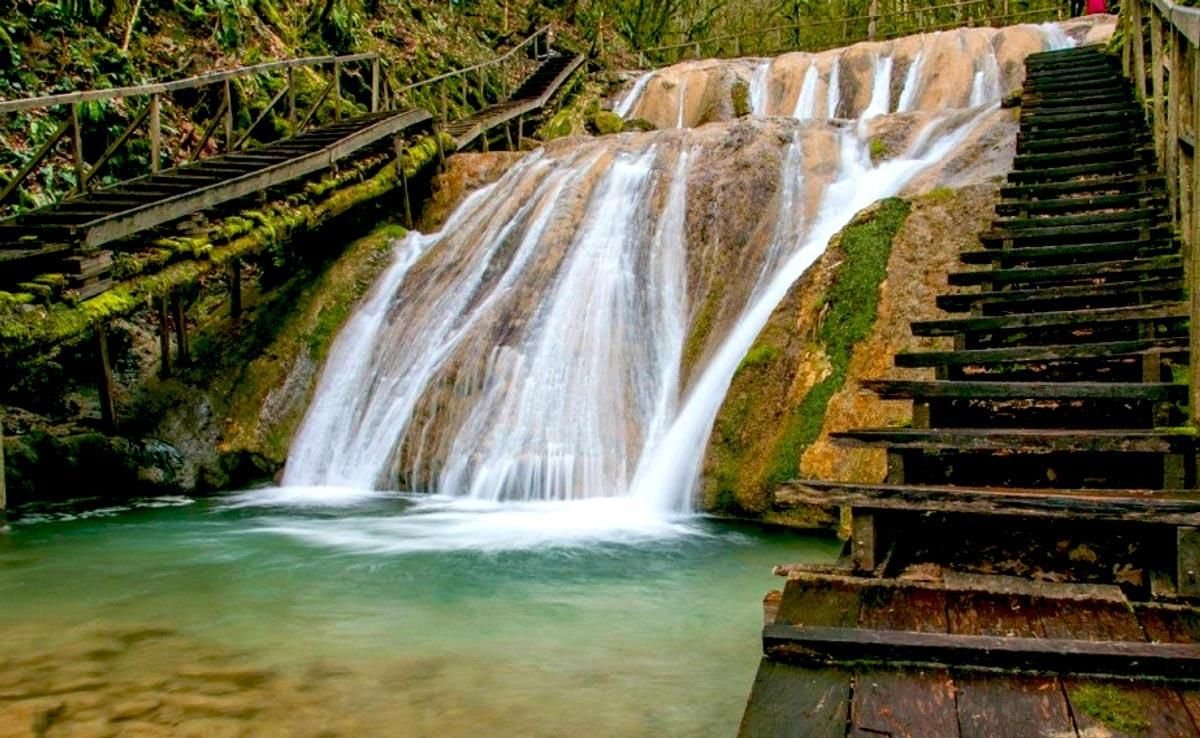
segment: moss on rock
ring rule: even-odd
[[[866,337],[875,323],[881,285],[885,279],[892,241],[910,212],[909,202],[896,198],[881,201],[859,214],[833,241],[820,262],[793,289],[743,359],[716,420],[706,459],[705,507],[710,510],[761,515],[769,512],[772,487],[796,476],[804,449],[819,436],[829,399],[843,387],[854,346]],[[793,511],[783,522],[806,525],[831,524],[822,513],[802,514]]]
[[[589,130],[599,135],[610,135],[622,132],[624,128],[624,122],[620,115],[610,111],[601,110],[594,113],[591,117],[589,123]]]
[[[736,117],[743,117],[751,114],[752,110],[750,98],[750,89],[747,83],[742,80],[738,80],[730,87],[731,101],[733,110]]]

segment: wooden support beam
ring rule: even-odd
[[[250,138],[252,134],[266,118],[274,108],[289,91],[289,87],[279,91],[267,104],[238,140],[235,146],[236,149],[242,149]]]
[[[170,342],[171,333],[166,296],[157,298],[156,306],[159,334],[160,362],[159,377],[168,379],[171,375]]]
[[[42,162],[49,154],[53,148],[73,127],[73,119],[68,119],[49,137],[4,187],[0,192],[0,205],[12,195],[17,192],[19,186]]]
[[[1166,132],[1164,61],[1165,56],[1162,23],[1157,14],[1152,9],[1150,18],[1151,34],[1151,107],[1153,135],[1157,159],[1161,162],[1165,160]]]
[[[876,514],[868,511],[853,511],[852,515],[851,530],[851,556],[853,569],[857,572],[865,573],[874,571],[879,563],[880,540]]]
[[[201,139],[189,157],[189,161],[194,162],[200,157],[212,136],[213,136],[217,126],[225,117],[225,113],[227,105],[227,102],[223,97],[217,112],[204,129]]]
[[[870,0],[868,12],[869,16],[867,35],[867,41],[874,41],[876,36],[879,11],[879,0]]]
[[[403,140],[400,136],[396,136],[393,142],[396,159],[396,164],[401,183],[404,209],[404,223],[405,227],[411,229],[413,226],[413,220],[409,187],[408,179],[403,160]]]
[[[116,423],[114,393],[115,387],[109,353],[109,347],[106,326],[102,323],[97,323],[95,327],[99,374],[99,396],[102,427],[109,432],[115,430]]]
[[[229,275],[230,285],[230,314],[232,319],[236,321],[240,318],[243,310],[242,301],[242,265],[240,259],[233,259],[230,263],[230,271]]]
[[[294,136],[299,134],[308,124],[312,120],[319,108],[329,95],[333,88],[333,81],[331,80],[323,89],[321,93],[313,104],[301,120],[297,128],[293,129],[292,134]]]
[[[1172,223],[1178,228],[1183,215],[1182,198],[1180,149],[1178,141],[1181,128],[1183,67],[1183,45],[1186,41],[1176,32],[1172,26],[1168,25],[1167,30],[1170,43],[1170,59],[1167,100],[1167,125],[1165,170]]]
[[[517,118],[517,150],[519,151],[523,148],[524,134],[524,113]]]
[[[1177,588],[1180,595],[1191,597],[1200,597],[1200,527],[1178,527],[1177,532]]]
[[[1196,288],[1198,275],[1200,275],[1200,152],[1193,152],[1192,181],[1192,218],[1191,237],[1184,242],[1185,284],[1192,287],[1188,290],[1189,310],[1189,344],[1191,355],[1200,357],[1200,322],[1200,289]],[[1192,424],[1200,426],[1200,360],[1188,362],[1189,392],[1189,416]],[[1193,128],[1200,136],[1200,53],[1192,46],[1192,112]]]
[[[91,180],[103,167],[114,154],[123,146],[130,136],[151,114],[153,106],[153,100],[150,105],[143,109],[134,119],[110,145],[96,162],[85,173],[82,181],[77,184],[74,192],[81,193],[86,190]]]
[[[155,95],[151,96],[150,107],[150,141],[151,173],[158,173],[161,168],[161,142],[162,138],[161,123],[161,95]]]
[[[3,533],[6,529],[7,494],[6,489],[6,471],[4,457],[4,434],[3,430],[4,418],[4,408],[0,405],[0,533]]]
[[[181,292],[176,291],[171,295],[172,311],[172,316],[176,332],[178,353],[177,358],[177,364],[181,367],[188,366],[190,362],[190,350],[185,311]]]

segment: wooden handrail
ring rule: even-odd
[[[960,3],[949,3],[921,8],[908,13],[884,13],[873,15],[848,16],[843,18],[833,18],[821,21],[792,24],[786,24],[687,41],[674,44],[652,47],[640,50],[640,53],[647,54],[691,48],[698,44],[704,45],[718,42],[756,37],[764,37],[772,34],[798,30],[806,30],[834,25],[864,21],[911,17],[920,12],[931,12],[950,9],[960,9],[984,4],[989,0],[964,0]]]
[[[1122,52],[1122,70],[1131,80],[1137,99],[1142,103],[1150,123],[1156,155],[1166,180],[1170,217],[1183,245],[1185,280],[1189,297],[1189,346],[1192,358],[1188,371],[1189,416],[1193,425],[1200,425],[1200,323],[1200,160],[1195,143],[1200,136],[1200,9],[1181,6],[1169,0],[1125,0],[1122,5],[1121,24],[1124,41]],[[1148,24],[1150,32],[1147,40],[1145,28]]]
[[[393,96],[398,96],[406,92],[456,77],[461,77],[473,72],[501,64],[520,50],[551,30],[550,26],[546,25],[538,29],[520,43],[504,54],[486,61],[467,67],[462,68],[400,87],[394,88],[392,92]]]
[[[286,69],[335,63],[342,64],[378,59],[376,52],[342,56],[320,56],[270,62],[227,70],[211,72],[173,81],[104,89],[80,91],[13,100],[0,100],[0,113],[87,102],[166,93],[195,88],[257,74]]]

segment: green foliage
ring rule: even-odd
[[[876,320],[879,298],[879,287],[885,278],[893,240],[909,213],[911,205],[899,198],[889,198],[880,202],[873,210],[856,218],[843,232],[840,245],[844,258],[835,275],[828,294],[824,319],[817,334],[830,363],[830,373],[810,389],[798,406],[793,408],[772,453],[767,478],[773,485],[796,477],[803,452],[819,436],[829,399],[843,387],[854,346],[868,336]]]
[[[888,147],[885,141],[878,137],[873,137],[869,143],[869,154],[872,162],[877,163],[886,157],[889,152]]]

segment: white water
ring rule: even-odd
[[[639,76],[630,90],[619,99],[614,106],[613,110],[623,118],[627,118],[634,106],[641,98],[646,86],[652,77],[654,73],[647,73]]]
[[[423,516],[387,532],[412,550],[446,545],[444,532],[426,536],[421,525],[449,526],[475,547],[541,545],[557,540],[593,538],[603,529],[663,536],[680,532],[667,521],[692,510],[706,441],[737,366],[779,301],[853,215],[870,203],[893,194],[960,143],[999,95],[998,86],[978,85],[985,100],[972,114],[934,117],[905,154],[873,166],[864,124],[839,127],[837,172],[812,213],[804,211],[806,162],[798,133],[783,153],[774,233],[748,304],[681,398],[680,366],[689,312],[686,261],[687,184],[694,154],[654,145],[607,155],[585,146],[554,156],[532,153],[496,183],[469,196],[437,235],[413,234],[396,245],[394,260],[335,342],[311,406],[293,445],[284,479],[287,489],[258,492],[239,505],[354,505],[376,497],[360,490],[394,489],[401,478],[444,497]],[[432,430],[441,415],[416,416],[422,396],[451,375],[454,396],[471,398],[442,451],[432,447]],[[893,58],[878,57],[870,101],[862,119],[889,112]],[[816,116],[816,63],[807,66],[796,117]],[[908,109],[919,94],[921,56],[910,67],[897,107]],[[755,70],[751,93],[755,114],[767,106],[764,63]],[[840,102],[839,63],[830,69],[825,114],[836,113]],[[446,371],[472,354],[480,367],[464,375]],[[583,199],[584,212],[563,244],[561,230]],[[564,249],[551,274],[539,260],[551,248]],[[500,339],[493,322],[515,319],[517,325]],[[630,111],[641,92],[636,87],[620,102]],[[331,529],[329,535],[353,535],[352,525]]]
[[[840,76],[841,58],[839,55],[833,62],[830,74],[827,93],[827,97],[826,118],[838,118],[838,108],[840,104],[841,95],[840,84]]]
[[[897,112],[908,112],[915,109],[921,83],[921,76],[925,55],[922,49],[911,62],[906,73],[904,85],[897,106]],[[972,103],[973,106],[982,103]]]
[[[816,91],[819,75],[816,61],[814,58],[809,64],[803,80],[801,89],[793,115],[794,118],[802,120],[817,118],[816,104],[817,100]]]
[[[771,66],[770,60],[759,63],[752,74],[749,90],[752,114],[756,116],[768,116],[769,104],[769,92],[768,83]]]

